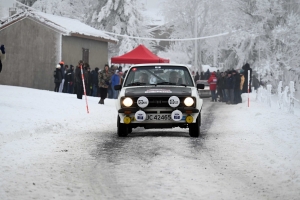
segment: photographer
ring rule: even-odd
[[[4,61],[6,57],[5,52],[5,48],[3,44],[0,46],[0,73],[2,70],[2,61]]]

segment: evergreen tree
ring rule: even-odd
[[[145,24],[145,19],[140,12],[143,10],[143,5],[137,0],[106,0],[100,1],[94,0],[93,5],[90,9],[89,15],[86,21],[88,24],[98,29],[118,34],[139,37],[149,37],[150,34],[147,32],[147,28]],[[149,47],[149,42],[136,39],[127,38],[122,37],[118,37],[119,41],[118,45],[110,45],[110,56],[121,55],[130,51],[137,46],[142,43]]]

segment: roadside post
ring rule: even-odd
[[[81,75],[83,84],[83,88],[86,102],[86,105],[87,113],[89,113],[88,103],[87,98],[85,86],[84,77],[83,73],[82,64],[80,64]]]

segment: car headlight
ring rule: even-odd
[[[194,102],[193,98],[189,97],[187,97],[186,99],[185,97],[184,104],[189,107],[193,105],[194,103]]]
[[[123,105],[127,107],[128,107],[132,106],[133,102],[133,100],[131,98],[127,97],[123,100]]]

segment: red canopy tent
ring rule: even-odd
[[[154,54],[148,49],[143,45],[140,45],[131,51],[121,56],[112,57],[111,59],[111,63],[134,64],[151,63],[169,63],[169,59],[167,59],[161,58]]]

